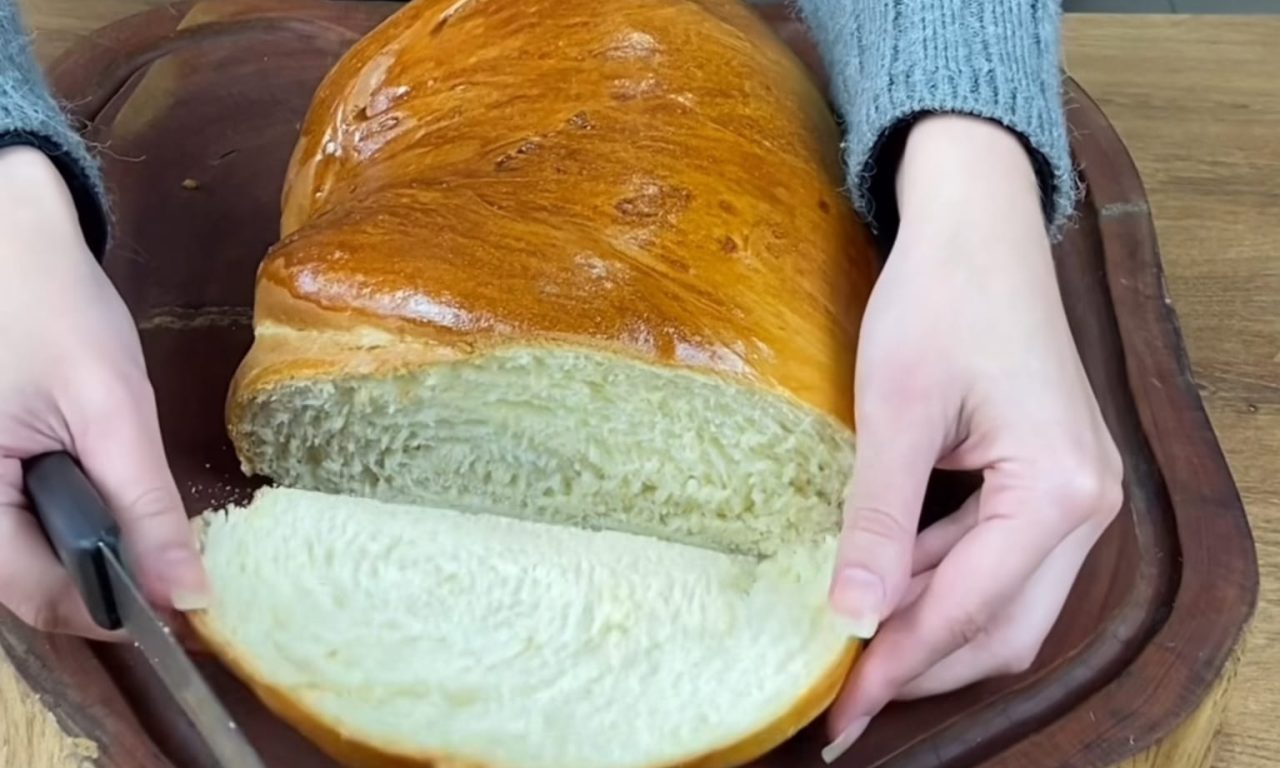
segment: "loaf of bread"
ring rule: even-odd
[[[244,468],[283,487],[212,522],[205,539],[218,600],[198,621],[213,647],[282,713],[351,765],[426,764],[552,768],[735,764],[777,744],[827,706],[854,650],[837,636],[823,599],[854,449],[852,392],[858,326],[874,275],[873,244],[842,192],[839,130],[803,64],[741,0],[415,0],[354,46],[322,83],[303,124],[284,187],[281,237],[257,273],[253,344],[230,387],[227,430]]]

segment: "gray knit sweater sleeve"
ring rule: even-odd
[[[845,157],[852,196],[858,209],[885,238],[892,240],[898,223],[893,179],[907,128],[917,118],[932,113],[960,113],[991,119],[1014,131],[1026,145],[1039,178],[1047,224],[1056,237],[1074,205],[1077,187],[1068,144],[1059,65],[1061,10],[1056,0],[795,0],[815,39],[831,79],[832,100],[845,121]]]
[[[14,0],[0,0],[0,146],[29,145],[44,151],[63,175],[77,207],[84,236],[91,250],[100,258],[105,250],[108,233],[108,213],[99,168],[82,140],[70,127],[63,112],[51,97],[34,59]]]

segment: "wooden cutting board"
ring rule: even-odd
[[[1035,667],[1021,676],[986,683],[949,695],[889,708],[841,766],[1108,766],[1151,745],[1195,708],[1225,665],[1257,599],[1257,568],[1244,512],[1189,373],[1173,311],[1169,305],[1142,185],[1124,147],[1096,106],[1074,84],[1070,90],[1073,149],[1088,186],[1074,226],[1055,254],[1069,319],[1093,386],[1126,461],[1126,508],[1095,549]],[[100,150],[119,225],[105,266],[139,322],[172,465],[190,513],[246,495],[251,486],[241,476],[221,425],[222,403],[231,372],[248,345],[254,269],[276,234],[280,185],[299,123],[319,80],[348,46],[398,7],[391,3],[320,0],[192,0],[126,19],[71,48],[49,71],[53,85]],[[133,649],[38,635],[0,611],[0,646],[68,732],[97,742],[99,767],[180,768],[213,764]],[[202,667],[271,766],[306,768],[333,764],[272,716],[214,660],[202,659]],[[818,766],[823,737],[815,726],[758,763],[762,766]],[[777,5],[760,9],[823,81],[821,67],[803,28]],[[972,486],[972,477],[939,474],[931,490],[929,518],[951,508]]]

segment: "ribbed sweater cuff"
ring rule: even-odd
[[[845,156],[852,198],[861,213],[883,237],[892,240],[898,224],[894,179],[907,128],[919,117],[939,113],[967,114],[996,121],[1017,134],[1028,149],[1040,183],[1047,225],[1055,239],[1076,202],[1077,186],[1067,138],[1060,65],[1060,5],[1052,0],[795,0],[820,49],[831,80],[831,98],[845,123]]]
[[[0,148],[17,145],[31,145],[46,154],[62,174],[78,211],[82,231],[88,245],[97,258],[103,258],[109,239],[109,212],[99,167],[82,138],[72,130],[65,115],[50,95],[32,55],[13,0],[0,0]]]

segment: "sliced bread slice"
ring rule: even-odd
[[[189,615],[200,637],[278,714],[347,766],[487,766],[506,768],[646,768],[677,765],[724,766],[741,764],[777,746],[829,706],[857,652],[825,601],[835,540],[762,558],[724,553],[627,533],[560,526],[480,512],[403,505],[296,489],[267,488],[245,506],[207,512],[194,523],[215,596],[209,609]]]

